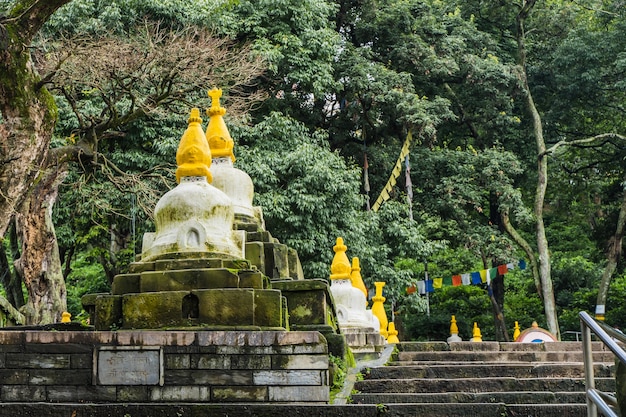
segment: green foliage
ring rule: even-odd
[[[450,324],[451,316],[455,315],[460,337],[464,340],[469,340],[472,336],[473,325],[475,321],[481,330],[483,340],[494,340],[495,335],[494,324],[491,309],[491,303],[484,288],[477,286],[448,286],[436,291],[430,294],[430,317],[425,314],[417,315],[402,314],[402,319],[405,330],[405,337],[410,340],[432,340],[439,341],[446,340],[450,335]]]
[[[67,298],[68,311],[72,314],[73,319],[83,317],[84,313],[80,299],[84,294],[99,293],[106,293],[110,292],[110,286],[107,280],[102,267],[94,258],[82,255],[72,264],[72,271],[66,279],[67,289],[68,293]]]

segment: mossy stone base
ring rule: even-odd
[[[122,307],[122,329],[153,329],[173,327],[198,326],[256,326],[262,328],[280,328],[284,326],[281,295],[280,291],[274,290],[240,289],[204,289],[206,290],[154,292],[123,295]]]

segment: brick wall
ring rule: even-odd
[[[329,399],[328,362],[328,349],[326,341],[320,333],[312,331],[128,331],[106,332],[80,331],[36,331],[0,330],[0,402],[218,402],[270,402],[285,403],[294,402],[327,403]]]

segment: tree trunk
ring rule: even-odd
[[[61,321],[61,314],[67,310],[66,291],[59,251],[52,219],[52,209],[58,194],[58,186],[64,176],[63,171],[59,171],[54,167],[41,173],[36,184],[16,216],[17,230],[21,240],[22,248],[20,258],[15,261],[15,266],[22,274],[28,293],[28,300],[22,311],[26,318],[27,324],[47,324]]]
[[[17,243],[14,221],[12,226],[9,231],[10,237],[10,245],[9,250],[12,250],[11,257],[7,256],[7,251],[4,245],[0,248],[0,271],[1,281],[5,291],[7,300],[11,305],[17,309],[21,308],[25,303],[24,296],[22,290],[22,282],[21,277],[14,268],[13,271],[10,266],[10,259],[15,259],[19,254],[19,250],[13,250]]]
[[[52,97],[40,84],[40,78],[31,59],[29,47],[34,36],[51,15],[61,6],[71,0],[23,0],[17,2],[7,15],[0,17],[0,112],[4,121],[0,128],[0,214],[0,236],[4,235],[11,219],[23,201],[44,160],[57,116],[56,106]]]
[[[624,228],[626,223],[626,186],[625,186],[622,203],[620,209],[615,233],[610,239],[608,243],[607,254],[607,264],[603,272],[599,288],[596,305],[596,319],[604,320],[607,296],[611,280],[620,259],[622,251],[622,244]],[[623,180],[626,182],[626,178]]]
[[[520,11],[517,16],[517,33],[519,74],[527,107],[533,123],[533,133],[536,142],[538,159],[537,164],[537,184],[534,207],[536,226],[537,247],[539,262],[538,266],[545,313],[548,328],[560,341],[560,334],[556,310],[556,306],[551,276],[550,259],[547,240],[543,218],[543,210],[548,177],[547,166],[547,157],[541,117],[535,105],[529,86],[526,71],[526,56],[524,23],[535,3],[535,0],[525,0]]]

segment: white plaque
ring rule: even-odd
[[[120,347],[101,347],[95,351],[96,357],[94,363],[94,380],[97,385],[163,385],[163,363],[162,350],[158,347],[154,348]]]

